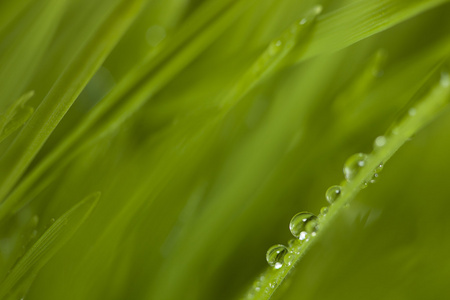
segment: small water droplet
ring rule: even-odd
[[[305,240],[308,233],[316,232],[318,226],[318,222],[317,218],[314,214],[307,212],[300,212],[295,215],[291,220],[289,226],[291,232],[293,236],[301,240]]]
[[[31,224],[34,228],[35,227],[37,226],[39,222],[39,218],[38,215],[34,215],[31,220]]]
[[[387,141],[386,137],[384,136],[379,136],[375,139],[374,144],[374,148],[380,148],[384,147]]]
[[[334,185],[327,189],[326,193],[326,197],[327,201],[331,204],[335,202],[337,200],[341,193],[342,189],[342,187],[338,185]]]
[[[322,207],[320,211],[320,214],[321,216],[325,216],[328,212],[328,207],[324,206],[326,207]]]
[[[290,266],[295,260],[296,256],[295,254],[291,252],[290,254],[289,252],[289,254],[285,256],[284,260],[287,265]]]
[[[52,225],[55,221],[55,218],[51,218],[50,222]]]
[[[281,40],[276,40],[278,41],[272,42],[269,46],[268,51],[269,55],[273,56],[274,55],[278,53],[280,51],[282,43]]]
[[[398,135],[400,133],[400,129],[398,127],[394,127],[391,132],[392,132],[393,135]]]
[[[295,245],[298,240],[299,239],[290,239],[288,242],[288,246],[291,248],[295,246]]]
[[[449,87],[450,85],[450,77],[449,73],[445,72],[441,72],[440,82],[441,86],[445,87]]]
[[[383,163],[381,163],[376,167],[375,172],[370,181],[368,182],[373,183],[374,183],[378,180],[379,176],[379,174],[383,169],[384,166]]]
[[[285,255],[289,252],[286,246],[278,244],[273,246],[269,248],[266,254],[266,259],[269,265],[275,268],[275,269],[279,269],[283,266],[284,260]]]
[[[362,153],[358,153],[353,155],[345,162],[343,170],[344,176],[349,182],[355,178],[359,172],[361,168],[365,166],[368,157],[367,154]]]
[[[382,163],[380,163],[375,170],[376,173],[380,173],[383,169],[384,168],[384,164]]]

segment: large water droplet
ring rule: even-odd
[[[308,212],[300,212],[291,219],[289,227],[291,232],[293,236],[301,240],[305,240],[307,235],[316,231],[317,231],[318,223],[317,217],[313,214]]]
[[[374,143],[374,147],[375,149],[384,147],[387,141],[386,137],[384,136],[379,136],[375,139]]]
[[[327,201],[331,204],[335,202],[341,194],[342,188],[342,187],[338,185],[334,185],[327,189],[326,193],[326,197]]]
[[[281,268],[283,266],[284,260],[285,255],[288,253],[288,248],[283,245],[278,245],[275,245],[268,249],[267,253],[266,254],[266,259],[269,265],[277,269]]]
[[[349,183],[351,181],[356,177],[359,172],[361,168],[365,166],[368,156],[367,154],[362,153],[358,153],[353,155],[345,162],[343,170],[344,176]]]

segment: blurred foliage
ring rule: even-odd
[[[327,204],[324,195],[328,187],[343,181],[342,165],[353,152],[371,152],[374,139],[388,130],[411,107],[421,89],[434,85],[434,72],[446,67],[450,46],[450,4],[444,0],[305,0],[216,0],[212,1],[160,0],[0,0],[0,291],[8,299],[160,299],[240,299],[266,268],[265,251],[273,244],[284,243],[291,238],[287,223],[298,210],[316,213]],[[444,299],[448,294],[450,240],[446,238],[450,225],[447,186],[450,142],[449,109],[445,109],[391,158],[377,183],[361,191],[348,208],[342,209],[282,284],[274,299]],[[311,14],[319,3],[323,7],[320,15]],[[90,195],[102,192],[97,204]]]

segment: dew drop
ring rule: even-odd
[[[326,197],[327,201],[331,204],[335,202],[341,194],[342,188],[342,187],[338,185],[334,185],[327,189],[326,193]]]
[[[298,241],[297,239],[296,239],[290,239],[288,242],[288,246],[291,248],[295,246],[297,240]]]
[[[321,216],[325,216],[328,212],[328,207],[324,206],[326,207],[322,207],[320,211],[320,214]]]
[[[269,55],[271,55],[272,56],[276,54],[280,51],[282,43],[281,40],[277,40],[277,41],[270,43],[268,50]]]
[[[400,131],[399,127],[394,127],[391,132],[392,132],[393,135],[397,135],[401,132]]]
[[[441,73],[440,82],[441,86],[445,87],[449,87],[450,85],[450,77],[449,73],[445,72],[443,72]]]
[[[278,244],[273,246],[269,248],[266,254],[266,259],[269,265],[275,268],[275,269],[279,269],[283,266],[284,260],[285,255],[288,253],[288,248],[283,245]]]
[[[285,262],[288,266],[292,265],[292,264],[295,260],[296,256],[295,254],[291,252],[290,254],[289,252],[289,254],[285,256],[284,260]]]
[[[301,240],[305,240],[307,238],[307,234],[317,231],[318,223],[317,217],[313,214],[308,212],[300,212],[291,219],[289,227],[291,232],[293,236]]]
[[[361,168],[365,166],[368,156],[367,154],[362,153],[358,153],[353,155],[345,162],[343,170],[344,176],[349,182],[355,178],[359,172]]]
[[[35,227],[37,226],[39,222],[39,218],[38,215],[34,215],[31,220],[31,224],[34,228]]]
[[[379,174],[383,169],[384,166],[383,163],[381,163],[376,167],[374,175],[372,177],[369,182],[371,183],[375,183],[378,179],[379,178]]]
[[[384,147],[387,141],[386,137],[384,136],[379,136],[375,139],[374,144],[374,148],[380,148]]]

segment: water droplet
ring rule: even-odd
[[[314,214],[307,212],[300,212],[291,219],[289,227],[291,232],[293,236],[301,240],[305,240],[308,234],[316,231],[318,226],[318,222],[317,218]]]
[[[392,132],[393,135],[397,135],[401,132],[400,131],[399,127],[394,127],[391,132]]]
[[[31,220],[31,224],[34,228],[35,227],[37,226],[39,222],[39,218],[38,215],[34,215]]]
[[[55,218],[51,218],[50,222],[52,225],[55,221]]]
[[[379,178],[379,174],[383,169],[384,166],[383,163],[381,163],[376,167],[374,175],[372,177],[369,182],[371,183],[375,183],[378,179]]]
[[[359,172],[360,169],[365,166],[368,157],[367,154],[362,153],[358,153],[353,155],[345,162],[343,170],[344,176],[349,182],[354,179]]]
[[[266,254],[266,259],[269,265],[275,268],[275,269],[279,269],[283,266],[284,260],[285,255],[288,253],[288,248],[283,245],[277,244],[279,245],[275,245],[268,249],[268,250]]]
[[[382,163],[380,163],[375,170],[376,173],[380,173],[383,169],[384,168],[384,164]]]
[[[379,136],[375,139],[374,144],[374,148],[379,148],[384,147],[387,141],[386,137],[384,136]]]
[[[288,246],[291,248],[295,247],[299,245],[299,240],[297,239],[290,239],[288,242]]]
[[[326,207],[322,207],[320,211],[320,214],[321,216],[325,216],[328,212],[328,207],[324,206]]]
[[[450,77],[449,73],[445,72],[441,72],[440,82],[441,86],[445,87],[449,87],[450,85]]]
[[[282,43],[281,40],[277,40],[277,41],[270,43],[268,50],[269,55],[271,55],[272,56],[276,54],[280,51]]]
[[[338,185],[334,185],[327,189],[326,193],[326,197],[327,201],[331,204],[335,202],[337,200],[341,193],[342,189],[342,187]]]
[[[290,266],[295,260],[296,256],[295,254],[291,252],[290,254],[289,252],[289,254],[285,256],[284,260],[287,265]]]

